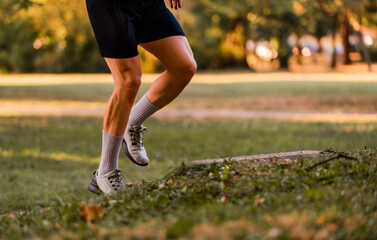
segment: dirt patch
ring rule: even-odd
[[[273,110],[250,110],[233,108],[228,109],[224,108],[192,108],[188,109],[182,108],[178,109],[172,108],[167,108],[157,112],[154,117],[171,120],[183,119],[200,120],[224,120],[247,119],[270,119],[287,121],[308,122],[338,122],[342,123],[347,122],[377,122],[377,113],[362,113],[334,111],[311,111],[289,110],[283,110],[279,111]],[[61,116],[90,117],[95,116],[102,117],[104,113],[104,105],[101,104],[97,105],[95,104],[86,106],[85,104],[67,104],[63,103],[45,104],[26,103],[12,102],[8,101],[5,105],[0,103],[0,116]]]
[[[206,84],[224,84],[235,83],[258,82],[290,82],[294,81],[319,82],[377,82],[376,73],[368,73],[354,69],[354,72],[346,72],[312,73],[273,72],[269,73],[252,73],[248,71],[244,72],[234,72],[228,73],[224,72],[212,73],[197,73],[191,83]],[[113,81],[111,74],[12,74],[10,75],[0,75],[0,86],[33,86],[50,85],[73,84],[92,84],[107,83],[111,84]],[[142,81],[144,83],[152,83],[158,76],[158,74],[143,74]]]
[[[166,109],[156,113],[154,116],[163,119],[175,120],[184,119],[188,119],[197,121],[206,120],[226,120],[249,119],[267,119],[298,122],[331,122],[338,123],[357,122],[362,123],[373,122],[377,122],[377,113],[348,113],[326,112],[321,112],[289,111],[253,111],[234,109],[235,110],[223,109]]]
[[[258,110],[299,111],[320,111],[343,112],[377,112],[377,97],[351,97],[347,96],[343,97],[317,98],[304,96],[306,97],[253,97],[231,98],[198,98],[190,100],[178,100],[169,105],[169,108],[184,109],[191,108],[227,109]]]

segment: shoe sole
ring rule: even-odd
[[[91,182],[88,186],[88,190],[93,193],[97,195],[101,195],[102,193],[102,192],[99,188],[99,187],[95,185]]]
[[[93,193],[99,195],[103,194],[102,193],[102,192],[98,186],[96,180],[96,176],[95,178],[94,174],[96,174],[96,170],[93,174],[93,177],[92,180],[88,186],[88,190]]]
[[[122,145],[123,149],[126,156],[135,164],[141,166],[148,166],[148,163],[142,164],[139,163],[134,160],[134,159],[129,152],[128,149],[126,141],[123,138]]]

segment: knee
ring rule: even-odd
[[[114,91],[117,93],[121,93],[122,95],[126,93],[134,93],[136,94],[141,84],[141,71],[131,70],[123,70],[125,71],[121,71],[119,75],[119,79],[115,80],[115,86]]]
[[[177,64],[175,67],[167,71],[169,72],[176,76],[176,78],[180,80],[183,84],[187,85],[189,83],[196,72],[197,70],[197,64],[194,58],[190,58],[186,60]]]
[[[183,74],[189,78],[191,80],[192,76],[193,77],[197,70],[197,64],[194,58],[192,58],[186,62],[182,65],[181,74]]]

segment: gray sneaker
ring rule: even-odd
[[[122,175],[120,174],[121,170],[117,169],[113,171],[100,177],[97,175],[97,171],[94,172],[92,180],[88,186],[88,190],[93,193],[99,195],[103,193],[110,193],[125,188],[125,183],[124,183]],[[105,191],[102,191],[99,186],[98,181],[97,183],[98,179],[101,182],[104,187]]]
[[[93,193],[99,195],[103,192],[99,189],[99,188],[97,184],[97,171],[94,171],[92,180],[88,186],[88,190]]]
[[[147,128],[143,126],[127,126],[124,136],[122,144],[122,147],[127,157],[134,163],[140,166],[147,166],[149,162],[149,161],[143,142],[143,135],[145,135],[147,131]]]
[[[125,185],[123,177],[120,173],[122,171],[119,169],[114,169],[116,170],[107,173],[101,176],[96,176],[97,184],[99,188],[102,192],[106,194],[110,194],[116,192],[120,190],[125,189]]]

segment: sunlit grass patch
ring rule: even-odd
[[[364,132],[366,134],[370,134],[368,133],[372,132],[376,131],[377,127],[377,125],[373,125],[365,124],[355,125],[345,124],[340,126],[339,127],[339,128],[346,132],[352,133],[353,132]]]
[[[4,150],[0,148],[0,156],[6,158],[13,157],[14,155],[13,151],[10,151]]]
[[[27,147],[26,149],[22,149],[21,154],[22,158],[47,158],[52,160],[61,161],[69,161],[80,162],[93,163],[97,163],[100,161],[100,157],[94,158],[90,158],[83,156],[75,155],[67,153],[61,152],[41,152],[40,148],[28,149]],[[10,155],[13,156],[13,155],[14,154]]]
[[[112,78],[110,74],[12,74],[10,75],[0,75],[0,86],[39,86],[44,85],[46,86],[50,85],[73,84],[93,84],[110,83],[112,82]]]
[[[32,107],[32,106],[36,107],[41,106],[41,107],[46,106],[65,108],[74,107],[80,108],[78,107],[90,109],[93,108],[104,108],[107,104],[103,102],[91,102],[73,101],[65,100],[59,101],[53,100],[55,101],[51,101],[29,100],[1,100],[0,103],[0,107],[8,107],[8,106],[17,108],[18,107]]]
[[[298,73],[286,72],[264,73],[238,72],[220,72],[204,73],[197,73],[193,79],[193,83],[206,84],[221,84],[253,82],[271,82],[280,81],[285,82],[289,81],[330,82],[376,82],[376,73],[362,73],[358,72],[352,73],[343,73],[339,72],[327,73]],[[112,83],[112,76],[109,74],[13,74],[9,75],[0,75],[0,86],[28,86],[49,85],[72,84],[93,84]],[[146,83],[152,83],[158,76],[158,74],[147,74],[142,75],[142,81]]]

